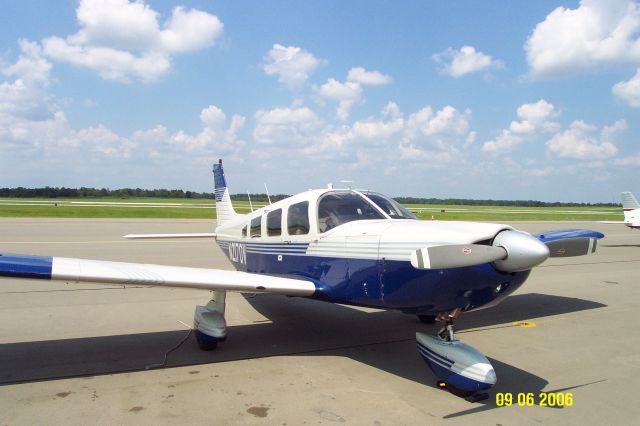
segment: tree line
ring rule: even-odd
[[[125,198],[159,198],[214,199],[214,194],[205,192],[185,191],[181,189],[152,189],[130,188],[113,189],[103,188],[89,188],[85,187],[77,188],[55,187],[31,188],[19,187],[15,188],[0,188],[0,197],[11,198],[89,198],[102,197]],[[431,198],[397,197],[394,199],[402,204],[431,204],[454,205],[498,206],[519,207],[620,207],[619,203],[586,203],[564,202],[546,202],[531,200],[496,200],[486,199],[482,200],[449,198]],[[268,202],[268,195],[263,193],[248,194],[231,194],[231,200],[249,202],[249,196],[252,202],[264,203]],[[269,195],[272,203],[290,196],[285,194]]]
[[[622,205],[615,203],[587,203],[565,202],[547,202],[532,200],[503,200],[481,199],[468,199],[446,198],[445,199],[435,198],[394,197],[395,200],[402,204],[432,204],[455,205],[497,206],[518,207],[619,207]]]
[[[152,189],[130,188],[114,189],[100,188],[102,189],[85,187],[77,188],[56,187],[30,188],[19,187],[17,188],[0,188],[0,197],[23,198],[84,198],[103,197],[126,198],[184,198],[207,199],[214,199],[214,193],[205,193],[175,189],[170,190],[166,189]]]

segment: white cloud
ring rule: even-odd
[[[43,119],[52,116],[56,108],[55,104],[47,92],[50,81],[50,74],[51,64],[41,56],[41,50],[37,44],[26,40],[20,40],[21,54],[16,63],[5,67],[1,69],[2,74],[16,79],[12,82],[7,81],[0,83],[0,115],[37,119]]]
[[[202,110],[200,116],[202,124],[202,130],[193,136],[184,131],[180,131],[170,137],[170,143],[188,151],[188,152],[208,156],[215,154],[223,154],[237,153],[241,148],[245,146],[245,143],[238,135],[239,130],[244,126],[246,120],[245,117],[238,115],[233,116],[228,126],[226,114],[218,107],[214,105],[210,105]]]
[[[277,75],[279,81],[285,84],[291,88],[296,88],[302,85],[308,78],[311,72],[315,70],[320,63],[312,54],[298,47],[292,46],[285,46],[278,44],[274,44],[272,48],[264,58],[263,69],[267,75]]]
[[[640,108],[640,69],[638,69],[636,73],[630,80],[626,81],[620,82],[614,85],[612,89],[613,94],[617,96],[625,101],[632,107],[636,108]]]
[[[51,37],[43,40],[43,47],[46,54],[52,59],[92,69],[98,72],[101,78],[123,82],[130,82],[133,77],[146,83],[155,81],[165,74],[171,67],[170,58],[164,54],[150,51],[139,56],[126,51],[103,47],[89,47],[70,44],[58,37]]]
[[[377,71],[368,71],[361,67],[355,67],[350,69],[348,73],[347,80],[353,82],[358,83],[364,85],[385,85],[391,83],[392,80],[390,76],[381,73]]]
[[[362,88],[359,83],[347,81],[343,83],[331,78],[323,85],[316,89],[319,95],[324,98],[338,101],[338,106],[336,111],[336,115],[339,120],[344,121],[348,119],[351,109],[362,100]]]
[[[379,143],[383,143],[388,141],[393,137],[401,133],[404,128],[404,121],[401,117],[397,117],[389,121],[384,121],[372,119],[355,122],[352,127],[351,126],[353,138],[357,140],[364,140]]]
[[[616,165],[621,166],[625,166],[640,167],[640,154],[636,154],[629,156],[625,156],[621,158],[616,159],[613,163]]]
[[[390,100],[385,107],[382,112],[383,116],[392,118],[396,118],[402,116],[402,114],[400,110],[398,105],[394,102]]]
[[[521,121],[517,122],[515,121],[511,122],[509,129],[512,132],[518,134],[530,134],[540,132],[551,132],[555,131],[559,128],[559,124],[553,120],[557,117],[558,113],[555,109],[554,105],[542,99],[535,103],[523,104],[517,110],[517,114]]]
[[[559,130],[559,124],[554,120],[558,115],[553,104],[542,99],[534,103],[524,104],[517,108],[517,114],[521,121],[512,121],[507,129],[500,130],[498,136],[492,140],[487,141],[483,144],[482,151],[490,153],[500,153],[510,151],[523,142],[528,137],[532,137],[545,132],[553,132]]]
[[[549,153],[562,158],[569,158],[583,160],[597,160],[609,158],[615,156],[618,150],[613,141],[614,137],[628,126],[624,120],[617,121],[613,126],[607,126],[602,130],[599,139],[593,135],[598,128],[581,120],[576,120],[571,124],[569,129],[553,136],[546,144]]]
[[[466,148],[475,138],[475,133],[469,130],[470,110],[462,112],[449,105],[434,113],[430,106],[426,106],[414,113],[410,114],[405,122],[398,148],[400,155],[404,160],[421,162],[427,160],[433,165],[442,166],[457,158],[462,162],[461,150]]]
[[[122,159],[126,159],[130,158],[132,151],[136,148],[136,144],[128,139],[120,136],[111,130],[99,124],[98,126],[80,130],[76,132],[72,141],[67,141],[67,144],[76,146],[83,145],[89,146],[91,150],[107,157]]]
[[[511,151],[513,149],[518,145],[524,141],[523,137],[507,129],[502,129],[496,138],[485,142],[482,147],[482,151],[489,153],[499,153]]]
[[[525,45],[531,76],[536,77],[554,77],[586,70],[600,65],[621,64],[640,64],[640,40],[638,36],[640,29],[640,12],[634,0],[582,0],[576,9],[558,7],[547,16],[544,21],[537,24]]]
[[[430,106],[427,106],[409,116],[406,125],[405,139],[409,139],[413,142],[419,141],[423,141],[440,144],[448,136],[455,136],[459,137],[468,134],[469,129],[469,125],[468,121],[470,112],[461,113],[452,106],[446,106],[435,114]]]
[[[128,82],[134,79],[146,82],[155,81],[167,73],[171,66],[172,55],[199,50],[211,46],[222,33],[223,25],[216,16],[197,10],[186,10],[181,7],[174,8],[171,16],[160,29],[157,13],[142,1],[131,2],[127,0],[82,0],[76,10],[78,22],[81,28],[78,32],[64,39],[60,37],[45,38],[42,42],[44,53],[52,59],[95,70],[103,78],[124,82]]]
[[[256,125],[253,132],[253,138],[258,144],[267,145],[285,146],[294,149],[301,148],[312,142],[316,138],[323,123],[312,110],[306,107],[299,108],[277,108],[267,111],[261,110],[255,113],[255,117]]]
[[[492,69],[498,69],[504,66],[502,61],[493,59],[492,57],[476,50],[471,46],[464,46],[458,50],[449,48],[442,52],[431,56],[435,61],[443,66],[442,72],[456,78],[472,73]]]
[[[348,119],[351,109],[362,101],[363,85],[378,86],[388,84],[392,81],[390,77],[377,71],[369,71],[361,67],[353,67],[348,73],[347,79],[344,83],[331,78],[326,83],[319,87],[314,87],[314,90],[323,98],[338,101],[338,106],[336,112],[337,118],[341,121],[345,121]]]
[[[181,7],[175,7],[172,12],[172,16],[160,33],[160,40],[162,47],[169,52],[176,53],[191,52],[200,50],[212,46],[216,39],[220,37],[223,31],[223,23],[215,16],[210,14],[196,9],[186,10]]]

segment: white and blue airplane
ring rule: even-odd
[[[502,224],[446,221],[421,221],[397,202],[379,193],[349,189],[329,189],[309,190],[242,215],[233,209],[221,159],[213,168],[217,217],[215,234],[174,234],[132,235],[128,237],[148,238],[212,236],[236,269],[232,271],[68,258],[9,254],[0,254],[0,276],[19,278],[208,289],[213,291],[213,297],[206,306],[196,306],[194,318],[194,328],[198,343],[202,349],[211,349],[226,339],[225,304],[226,291],[254,293],[270,293],[311,298],[332,303],[396,310],[416,315],[424,322],[443,321],[445,326],[435,337],[416,332],[418,351],[433,372],[456,395],[471,396],[494,385],[497,379],[493,366],[482,353],[454,338],[454,319],[463,312],[495,305],[519,288],[529,276],[531,269],[551,257],[578,256],[595,252],[598,240],[605,235],[595,231],[574,229],[553,231],[532,235]]]

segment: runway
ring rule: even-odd
[[[341,424],[373,425],[424,424],[632,424],[640,415],[635,386],[640,383],[640,327],[637,320],[640,304],[640,233],[620,225],[589,222],[521,222],[512,225],[530,232],[575,227],[599,230],[606,235],[595,256],[549,260],[534,270],[522,288],[497,307],[464,314],[456,323],[458,338],[482,351],[492,361],[499,379],[488,400],[472,404],[435,387],[435,378],[417,353],[414,332],[436,333],[438,326],[421,324],[415,317],[396,312],[356,309],[296,297],[227,295],[228,339],[213,352],[200,352],[189,329],[195,305],[208,302],[209,291],[67,284],[0,278],[0,425],[45,424]],[[213,231],[212,220],[186,220],[10,219],[0,219],[0,253],[19,253],[232,269],[213,240],[125,240],[121,236],[132,233],[200,233]],[[572,393],[574,405],[561,407],[540,406],[541,392]],[[498,407],[495,400],[498,393],[514,395],[514,405]],[[517,394],[534,394],[533,406],[515,404]],[[536,327],[513,326],[518,321],[534,322]]]

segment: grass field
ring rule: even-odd
[[[406,205],[410,210],[414,212],[419,219],[458,220],[489,221],[505,222],[516,221],[601,221],[606,220],[619,221],[623,220],[622,208],[582,207],[520,207],[484,206],[436,205]]]
[[[0,217],[48,217],[71,218],[172,218],[195,219],[215,219],[215,205],[213,200],[193,199],[127,198],[126,199],[105,197],[88,199],[14,199],[8,198],[0,199]],[[623,220],[622,208],[569,208],[555,207],[551,208],[484,206],[436,205],[406,205],[421,219],[488,221],[508,222],[515,221],[580,221]],[[250,211],[249,202],[234,202],[234,206],[239,213],[246,213]],[[263,206],[265,203],[253,203],[254,209]]]
[[[158,218],[211,219],[215,218],[215,205],[213,200],[191,199],[129,198],[125,199],[104,197],[106,198],[78,199],[14,199],[6,198],[0,199],[0,217],[47,217],[70,218]],[[238,202],[234,204],[238,213],[246,213],[250,211],[249,203]],[[254,209],[265,204],[254,204]]]

